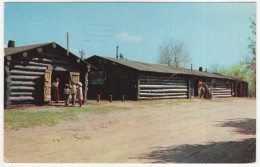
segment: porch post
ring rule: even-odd
[[[85,74],[85,83],[84,96],[84,104],[88,103],[87,102],[87,98],[88,84],[88,74],[90,71],[90,65],[87,65],[87,72]]]

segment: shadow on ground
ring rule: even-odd
[[[225,122],[218,125],[220,127],[231,127],[235,128],[235,132],[245,135],[255,135],[256,133],[256,119],[252,119],[246,118],[248,119],[242,119],[230,120]]]
[[[255,162],[256,146],[256,138],[251,138],[253,139],[248,139],[241,141],[220,142],[216,143],[211,143],[207,145],[183,145],[172,147],[158,147],[157,150],[137,158],[140,159],[145,159],[152,163],[174,163],[172,162],[179,163],[250,163]]]

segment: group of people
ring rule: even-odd
[[[200,97],[207,99],[212,99],[212,88],[211,90],[210,85],[207,85],[205,81],[204,83],[200,85],[199,92],[199,97],[202,98]]]
[[[83,96],[82,87],[82,83],[80,82],[76,82],[78,83],[71,82],[71,86],[68,85],[70,84],[65,84],[64,93],[65,106],[68,106],[70,103],[70,98],[73,106],[74,106],[77,98],[78,100],[80,108],[82,105]],[[54,100],[57,102],[59,102],[60,98],[59,93],[59,87],[58,89],[59,84],[59,80],[60,79],[56,78],[56,81],[52,83],[54,94]]]

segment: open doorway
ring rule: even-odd
[[[64,94],[63,89],[64,91],[65,84],[69,84],[70,76],[70,72],[64,71],[53,71],[52,74],[52,82],[56,80],[56,78],[59,78],[59,92],[60,100],[64,100]],[[52,91],[51,96],[52,102],[54,99],[54,94],[53,92],[55,91]]]
[[[197,82],[199,82],[197,77],[194,77],[194,97],[198,97],[198,89],[199,83]]]

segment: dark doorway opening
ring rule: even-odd
[[[194,78],[194,97],[198,97],[198,78]]]
[[[64,71],[53,71],[52,74],[52,83],[57,79],[55,78],[59,78],[59,92],[60,100],[64,100],[64,90],[63,92],[65,85],[65,84],[69,84],[70,76],[70,72]],[[54,100],[54,96],[53,91],[54,93],[53,89],[51,95],[52,96],[52,100]]]

